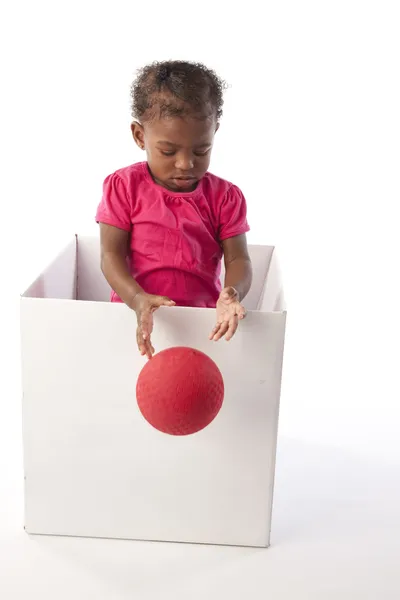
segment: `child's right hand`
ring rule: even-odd
[[[150,359],[154,353],[154,349],[151,343],[151,334],[153,330],[153,313],[161,306],[174,306],[175,302],[164,296],[153,295],[140,292],[135,297],[131,306],[136,313],[138,325],[137,330],[137,342],[139,350],[142,356],[146,355]]]

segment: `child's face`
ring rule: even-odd
[[[175,117],[167,117],[149,122],[145,122],[141,125],[134,122],[131,127],[134,140],[140,148],[146,150],[148,164],[153,177],[156,182],[166,188],[175,192],[186,192],[193,191],[200,180],[208,170],[215,133],[218,128],[215,118],[202,119]]]

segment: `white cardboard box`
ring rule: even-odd
[[[25,527],[28,533],[255,546],[269,546],[286,311],[273,247],[250,246],[254,272],[254,283],[245,303],[249,312],[232,341],[209,342],[208,335],[215,322],[215,311],[211,309],[181,308],[161,308],[155,315],[155,330],[152,337],[156,351],[179,344],[204,351],[218,364],[225,381],[225,399],[219,415],[207,428],[191,436],[175,437],[160,433],[145,421],[138,408],[135,395],[136,379],[146,360],[137,351],[135,337],[135,315],[124,305],[109,302],[110,289],[99,268],[99,239],[75,238],[21,297],[24,462],[25,466]]]

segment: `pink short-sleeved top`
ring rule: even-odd
[[[127,258],[130,271],[133,277],[147,293],[168,296],[179,306],[206,307],[215,307],[221,289],[220,280],[222,251],[221,242],[225,239],[249,232],[245,197],[237,186],[207,172],[194,191],[185,193],[169,191],[153,181],[147,163],[137,163],[114,172],[105,179],[103,186],[103,194],[96,216],[96,221],[122,229],[130,233],[130,254]],[[111,301],[121,301],[114,291],[111,297]]]

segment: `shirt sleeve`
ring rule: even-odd
[[[247,219],[247,205],[243,194],[237,186],[232,185],[226,193],[222,203],[220,211],[219,234],[219,240],[221,241],[248,232],[250,229]]]
[[[96,213],[96,222],[114,226],[120,229],[130,232],[132,228],[131,211],[131,203],[125,186],[123,181],[118,174],[115,173],[108,176],[103,183],[103,195]]]

